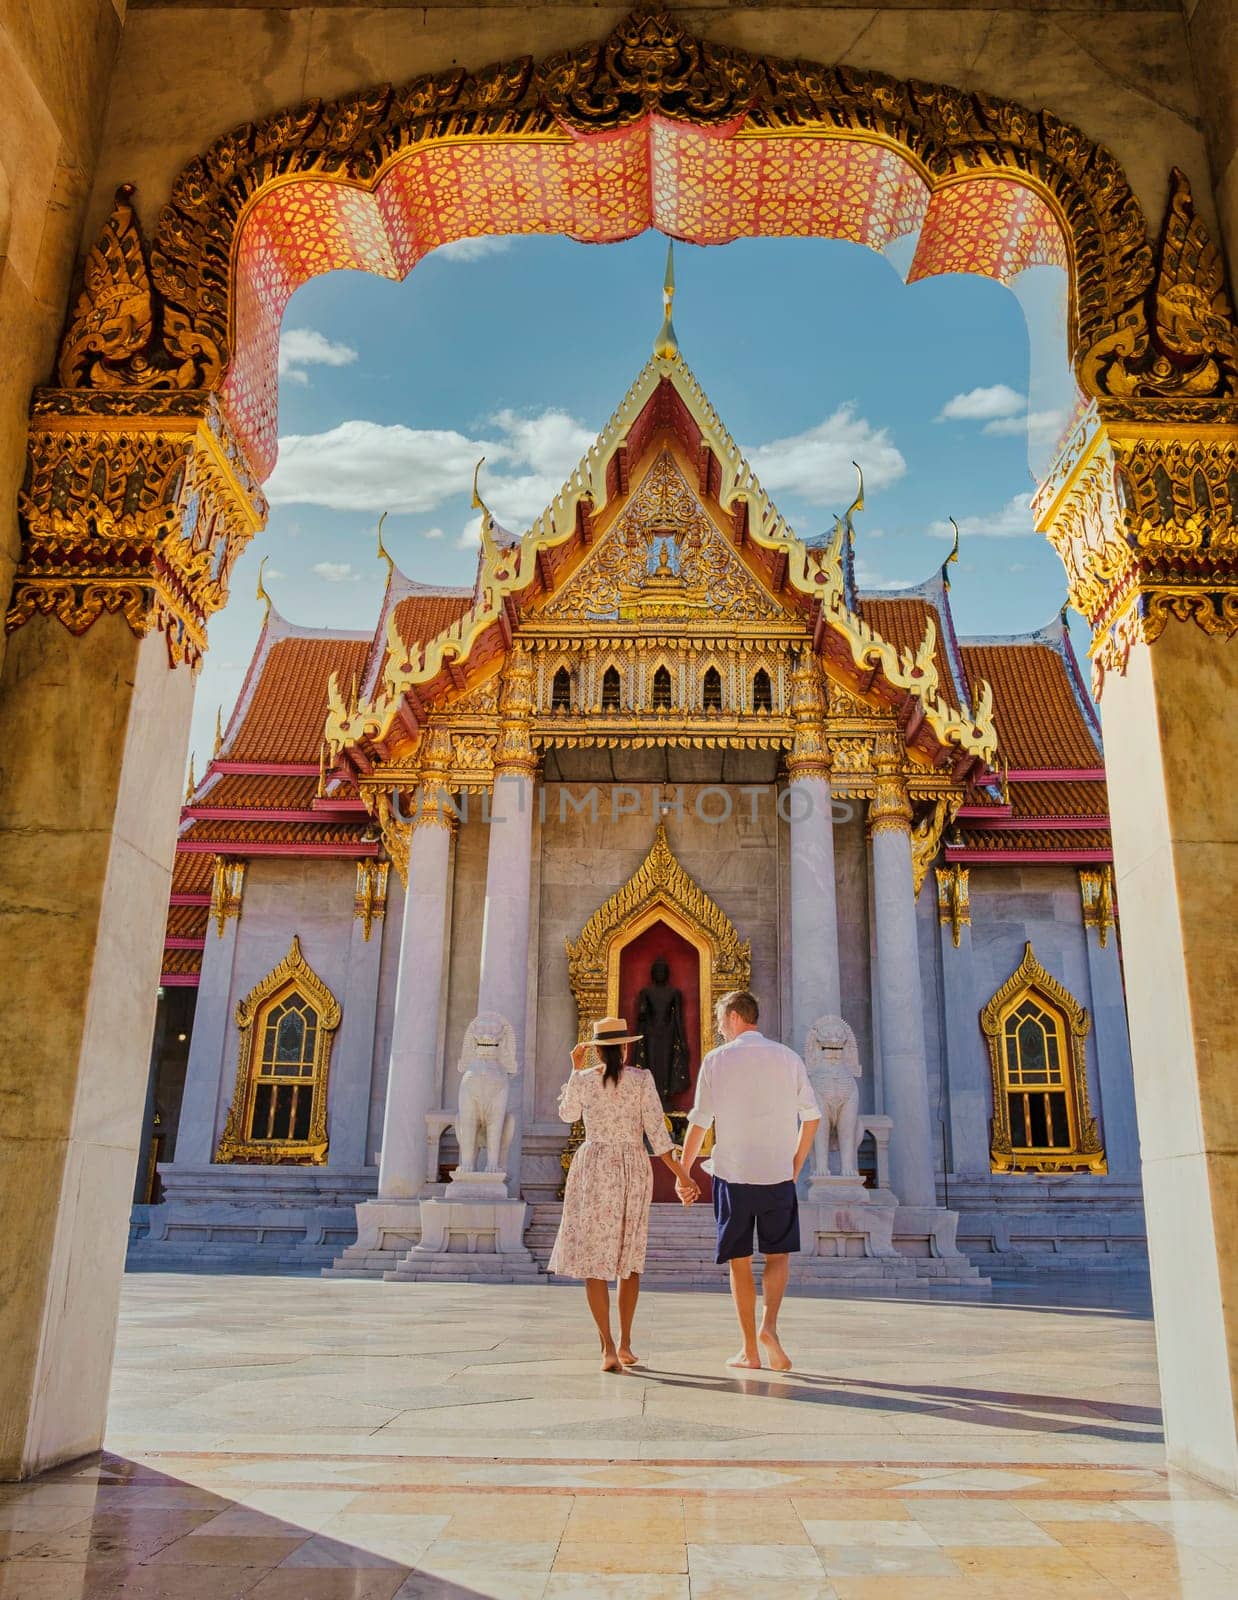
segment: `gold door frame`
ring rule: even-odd
[[[578,1011],[578,1039],[589,1037],[594,1020],[616,1012],[619,1002],[619,964],[621,951],[631,939],[658,920],[665,920],[696,947],[700,960],[702,1056],[711,1033],[714,997],[749,985],[751,972],[750,943],[741,939],[731,920],[688,874],[671,851],[664,826],[659,823],[650,851],[633,876],[592,915],[576,941],[566,940],[570,986]]]

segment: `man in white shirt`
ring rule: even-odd
[[[800,1251],[796,1185],[822,1114],[801,1059],[793,1050],[763,1036],[756,1027],[760,1009],[753,994],[733,990],[717,1003],[717,1025],[725,1043],[706,1055],[701,1065],[682,1158],[683,1169],[690,1173],[711,1122],[715,1129],[715,1143],[710,1163],[717,1230],[717,1261],[729,1263],[731,1290],[744,1342],[728,1366],[760,1369],[762,1348],[774,1370],[789,1370],[792,1364],[778,1338],[777,1317],[788,1279],[790,1253]],[[755,1311],[756,1297],[752,1266],[754,1236],[765,1258],[762,1322],[758,1332]],[[682,1201],[689,1205],[694,1197],[689,1187],[676,1185]]]

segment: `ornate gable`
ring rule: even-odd
[[[563,586],[525,614],[530,622],[633,622],[653,620],[740,622],[789,620],[783,610],[737,555],[688,482],[669,449],[660,451],[614,521]]]

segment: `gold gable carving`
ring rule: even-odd
[[[786,613],[743,565],[689,486],[671,453],[662,451],[630,496],[628,504],[571,578],[529,617],[539,621],[630,621],[672,617],[735,621],[786,619]]]

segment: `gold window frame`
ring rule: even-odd
[[[298,936],[294,936],[287,956],[237,1004],[236,1019],[239,1035],[236,1081],[233,1098],[215,1157],[216,1163],[238,1163],[324,1165],[328,1155],[327,1096],[331,1052],[342,1011],[337,999],[303,958]],[[312,1093],[310,1123],[307,1139],[259,1140],[249,1137],[256,1093],[259,1086],[260,1044],[266,1020],[273,1008],[294,993],[306,1000],[318,1014],[312,1075],[302,1080]]]
[[[1090,1104],[1086,1070],[1086,1040],[1090,1027],[1089,1013],[1039,962],[1029,940],[1021,964],[981,1010],[980,1020],[989,1050],[992,1081],[991,1170],[995,1172],[1031,1171],[1054,1172],[1066,1170],[1106,1173],[1107,1163]],[[1027,1149],[1013,1146],[1007,1096],[1011,1092],[1005,1042],[1006,1019],[1030,996],[1057,1021],[1063,1072],[1063,1087],[1070,1132],[1070,1147],[1059,1150]]]

